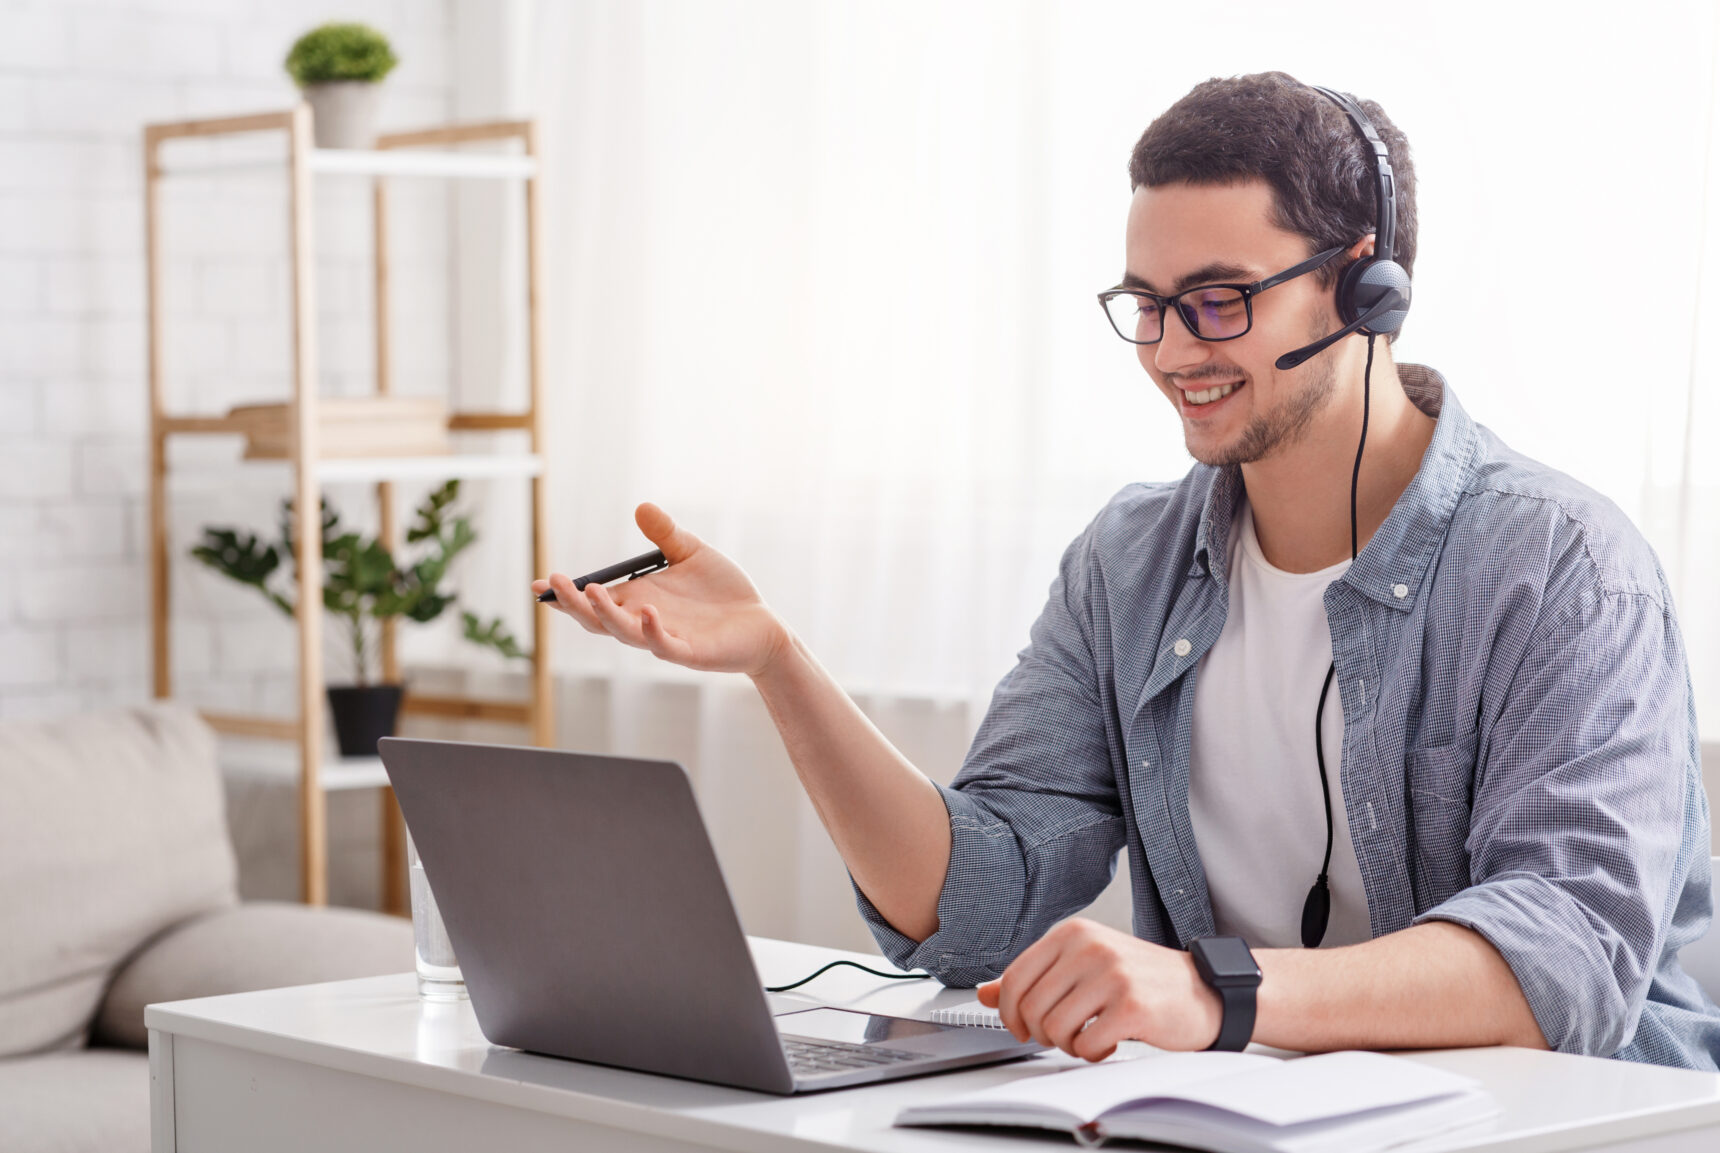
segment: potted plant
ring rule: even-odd
[[[302,36],[292,46],[283,64],[312,107],[315,145],[322,148],[368,149],[375,144],[379,83],[399,62],[385,36],[363,23],[325,23]]]
[[[374,755],[379,738],[393,734],[404,686],[374,683],[375,646],[371,633],[376,623],[398,617],[426,624],[457,602],[457,593],[442,586],[452,560],[477,540],[468,519],[454,511],[459,482],[452,479],[426,497],[407,532],[406,544],[420,547],[416,558],[403,567],[379,540],[343,528],[338,513],[322,502],[323,607],[346,633],[354,672],[354,684],[327,688],[342,756]],[[266,544],[257,535],[226,527],[207,527],[191,555],[221,574],[255,588],[287,616],[297,616],[293,599],[269,586],[285,558],[292,559],[292,585],[298,583],[291,499],[282,501],[279,544]],[[462,612],[464,638],[514,660],[528,657],[499,618],[486,622],[467,610]]]

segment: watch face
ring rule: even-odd
[[[1197,944],[1214,981],[1259,980],[1261,973],[1245,942],[1237,937],[1202,938]]]

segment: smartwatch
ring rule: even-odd
[[[1248,1044],[1253,1032],[1256,1015],[1256,991],[1262,981],[1262,973],[1243,937],[1228,936],[1193,939],[1189,944],[1189,950],[1200,978],[1218,993],[1222,1002],[1221,1029],[1210,1050],[1241,1051]]]

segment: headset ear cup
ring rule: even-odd
[[[1407,314],[1411,297],[1410,278],[1406,271],[1394,261],[1368,258],[1356,262],[1346,269],[1338,285],[1336,297],[1340,318],[1346,325],[1363,315],[1390,292],[1397,292],[1404,303],[1376,316],[1361,331],[1381,335],[1392,335],[1400,329]]]
[[[1334,296],[1339,326],[1347,326],[1362,312],[1354,306],[1355,287],[1360,274],[1373,260],[1370,256],[1355,261],[1343,269],[1335,289]]]

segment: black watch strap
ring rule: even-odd
[[[1238,936],[1218,936],[1195,939],[1189,942],[1189,951],[1199,978],[1219,995],[1222,1008],[1221,1024],[1217,1038],[1208,1049],[1235,1051],[1243,1050],[1251,1040],[1256,1018],[1256,992],[1262,981],[1263,975],[1245,940]]]
[[[1256,991],[1255,987],[1233,986],[1215,988],[1222,1001],[1222,1019],[1219,1034],[1209,1050],[1241,1051],[1248,1045],[1253,1033],[1256,1015]]]

